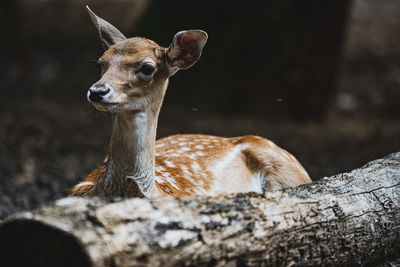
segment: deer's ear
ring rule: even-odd
[[[186,69],[190,67],[200,58],[201,54],[203,48],[206,43],[208,37],[207,33],[201,30],[190,30],[179,32],[175,35],[171,44],[167,51],[167,60],[173,74],[180,69]]]
[[[86,7],[91,18],[97,29],[103,46],[106,51],[111,45],[112,45],[127,39],[118,29],[106,21],[99,17],[92,11],[90,9],[87,5]]]

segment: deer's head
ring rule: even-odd
[[[106,21],[100,18],[88,8],[89,13],[98,31],[103,46],[105,51],[99,60],[101,67],[101,77],[89,90],[87,95],[88,99],[98,110],[115,112],[130,111],[142,111],[156,102],[160,104],[165,92],[168,82],[169,77],[173,75],[180,69],[186,69],[190,67],[200,58],[202,50],[207,40],[207,36],[206,32],[199,30],[191,30],[178,32],[174,37],[171,44],[168,48],[161,47],[155,42],[145,38],[139,37],[127,38],[116,28]]]

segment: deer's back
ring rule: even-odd
[[[256,136],[249,136],[228,138],[206,135],[175,135],[161,139],[156,142],[156,167],[155,171],[157,188],[160,194],[179,195],[214,195],[224,193],[246,192],[250,191],[261,192],[269,187],[273,188],[297,185],[311,181],[307,173],[297,160],[291,154],[277,146],[272,142],[264,138]]]

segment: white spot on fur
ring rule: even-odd
[[[201,169],[198,163],[194,162],[191,166],[192,169],[196,172],[201,170]]]
[[[82,182],[76,185],[76,187],[79,187],[89,185],[93,185],[93,182],[83,181],[85,182]]]
[[[170,173],[166,171],[162,172],[161,171],[160,175],[165,178],[170,176]]]
[[[176,167],[171,161],[165,160],[164,162],[167,166],[172,168]]]
[[[162,166],[156,166],[155,169],[157,172],[161,172],[167,170]]]
[[[155,178],[156,182],[161,183],[163,183],[163,178],[159,176],[155,176]]]
[[[203,152],[199,151],[195,153],[199,156],[204,156],[205,154]]]
[[[191,182],[192,184],[197,185],[197,181],[192,178],[194,177],[190,176],[185,176],[185,179]]]
[[[168,176],[167,178],[166,176],[166,179],[170,185],[177,189],[179,189],[179,188],[175,182],[176,181],[172,178]]]
[[[183,165],[181,168],[185,175],[187,175],[191,177],[193,174],[193,173],[189,171],[187,166]]]

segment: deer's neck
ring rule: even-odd
[[[112,134],[109,146],[108,157],[105,170],[106,170],[103,179],[103,186],[107,187],[106,191],[111,195],[130,195],[152,197],[155,192],[155,180],[154,176],[155,170],[155,145],[157,122],[158,114],[154,114],[146,111],[144,112],[130,112],[113,114],[113,127]]]
[[[158,95],[153,95],[144,111],[136,112],[124,112],[113,114],[113,125],[112,132],[104,174],[100,182],[100,192],[106,192],[106,196],[142,196],[150,198],[155,196],[156,192],[155,179],[155,145],[158,117],[165,91],[168,84],[168,79],[163,86],[163,88]]]
[[[141,111],[136,112],[130,111],[122,112],[113,114],[113,122],[112,133],[104,172],[99,182],[98,191],[103,193],[106,196],[142,196],[150,198],[155,196],[157,192],[155,184],[155,143],[158,118],[165,92],[168,85],[168,79],[161,85],[159,85],[161,90],[154,90],[156,93],[149,95],[144,101],[145,108]]]

